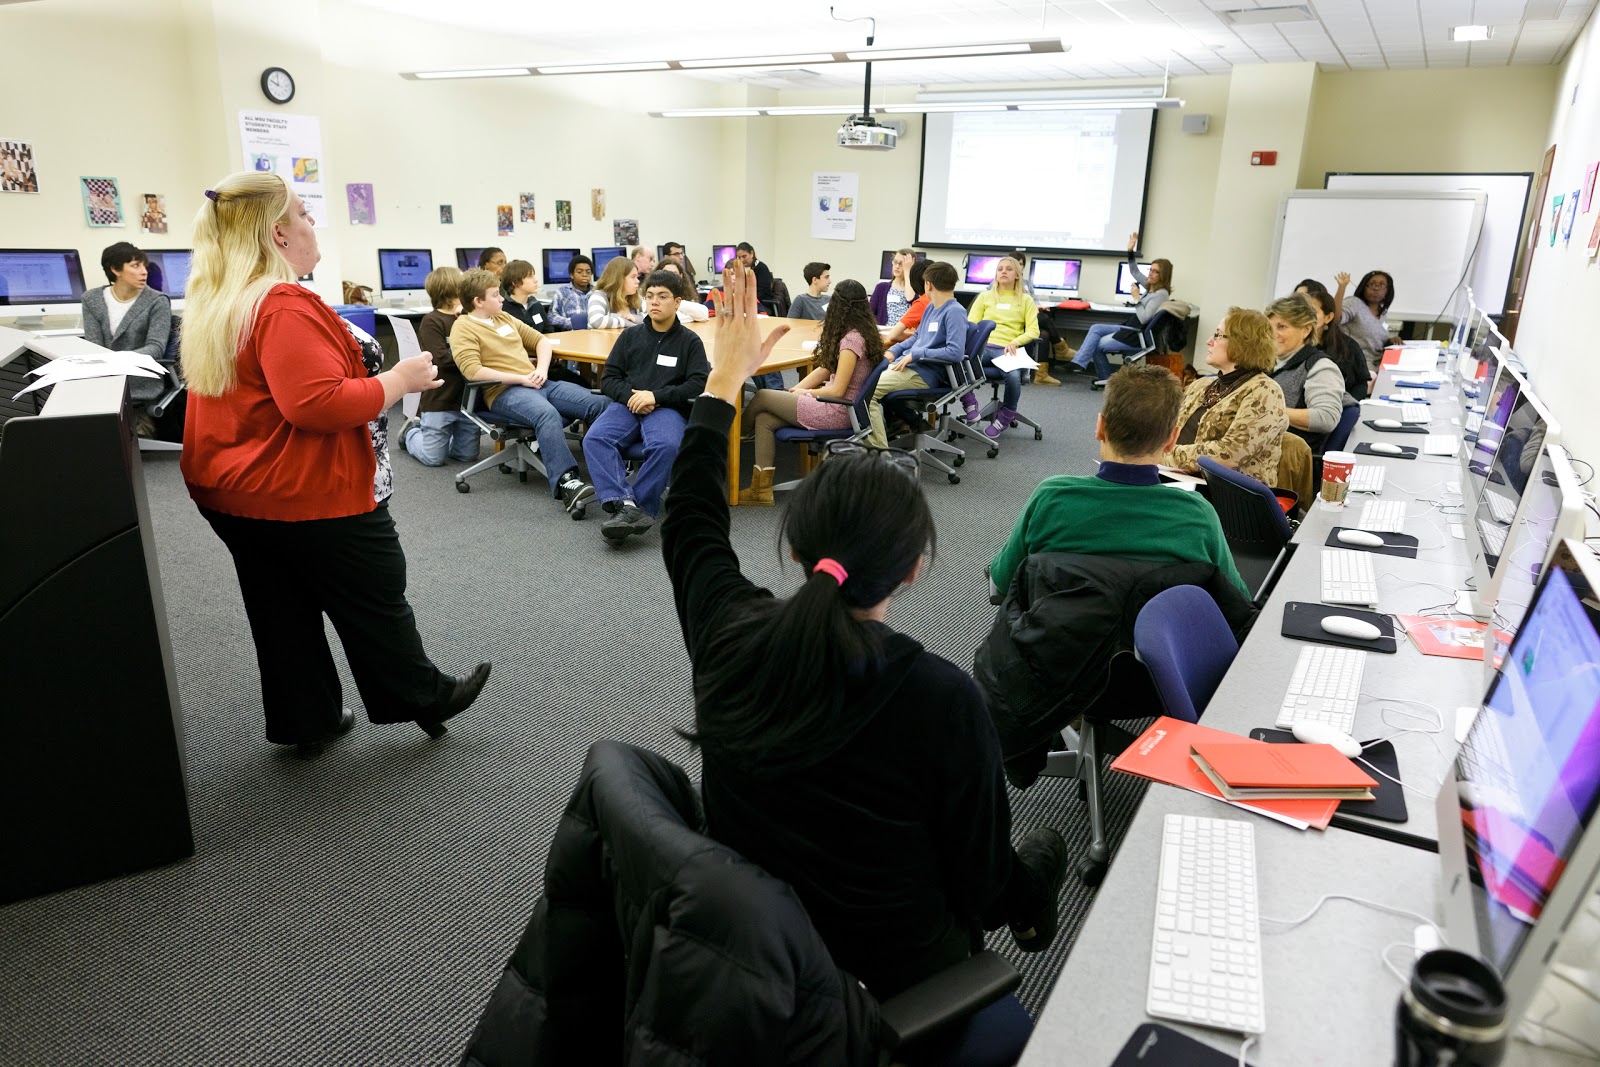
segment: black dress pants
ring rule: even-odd
[[[293,744],[322,737],[337,723],[342,707],[341,686],[324,630],[323,615],[329,617],[337,631],[370,721],[377,723],[405,722],[441,705],[450,695],[455,680],[439,671],[425,653],[405,591],[406,561],[388,506],[382,505],[363,515],[295,522],[243,518],[199,509],[232,554],[258,657],[268,742]]]

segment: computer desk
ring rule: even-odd
[[[756,373],[764,373],[794,368],[808,368],[812,362],[812,352],[819,337],[822,323],[818,321],[763,316],[758,319],[764,338],[780,325],[787,325],[791,330],[777,344]],[[548,334],[555,357],[593,364],[604,364],[622,329],[587,329]],[[737,417],[730,429],[727,472],[729,505],[737,506],[741,471],[741,422]],[[716,319],[688,324],[688,328],[703,339],[708,359],[715,362]],[[742,408],[742,396],[735,400],[736,413]],[[804,347],[808,341],[812,348]]]
[[[1327,893],[1348,894],[1433,917],[1439,867],[1436,852],[1345,829],[1300,831],[1164,784],[1152,783],[1109,868],[1021,1062],[1026,1067],[1059,1064],[1109,1065],[1137,1025],[1150,1020],[1145,1008],[1164,815],[1169,813],[1246,820],[1254,826],[1259,907],[1262,917],[1299,918]],[[1394,1011],[1402,986],[1380,961],[1387,946],[1411,943],[1415,921],[1346,901],[1328,901],[1311,920],[1293,928],[1261,922],[1267,1029],[1250,1048],[1249,1063],[1263,1065],[1392,1063]],[[1241,734],[1272,723],[1302,643],[1279,633],[1284,602],[1320,599],[1320,549],[1332,527],[1355,515],[1314,507],[1294,535],[1298,548],[1201,720],[1205,725]],[[1402,779],[1423,792],[1407,794],[1408,822],[1392,826],[1436,848],[1437,828],[1432,795],[1454,752],[1454,708],[1479,703],[1484,676],[1481,662],[1422,656],[1401,634],[1395,655],[1369,654],[1362,692],[1427,701],[1445,716],[1442,733],[1395,737]],[[1378,555],[1375,569],[1414,581],[1439,583],[1451,592],[1379,579],[1379,610],[1407,614],[1452,599],[1467,574],[1465,542],[1452,538],[1436,508],[1419,519],[1421,503],[1411,508],[1406,527],[1423,545],[1416,560]],[[1459,459],[1420,456],[1414,461],[1362,455],[1357,462],[1384,464],[1389,479],[1381,499],[1437,497],[1432,482],[1461,480]],[[1506,1064],[1575,1064],[1586,1060],[1516,1042],[1507,1050]],[[1448,385],[1432,395],[1436,432],[1461,433],[1454,391]],[[1356,734],[1363,739],[1387,736],[1398,729],[1382,724],[1375,703],[1364,699],[1358,709]],[[1218,1049],[1236,1054],[1243,1038],[1230,1032],[1168,1023]],[[1395,434],[1382,435],[1358,424],[1348,447],[1372,438],[1420,444]],[[1389,955],[1401,973],[1409,973],[1411,952],[1395,946]],[[1388,392],[1393,377],[1385,369],[1375,393]]]

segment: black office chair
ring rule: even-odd
[[[1014,1063],[1031,1027],[1019,1003],[1007,995],[1021,983],[1015,968],[986,950],[881,1003],[834,962],[791,887],[706,835],[696,789],[682,770],[658,754],[610,740],[592,744],[576,789],[557,829],[545,869],[544,891],[459,1061],[463,1067],[524,1067],[534,1064],[738,1066],[765,1064],[867,1067],[914,1056],[918,1047],[966,1028],[984,1064]]]
[[[1264,603],[1293,550],[1291,542],[1294,527],[1277,496],[1269,486],[1202,455],[1198,461],[1206,479],[1206,495],[1217,513],[1236,566],[1242,578],[1253,591],[1253,598],[1257,604]]]
[[[1125,366],[1144,361],[1149,355],[1177,352],[1182,352],[1188,345],[1188,315],[1190,308],[1187,303],[1168,300],[1150,321],[1137,330],[1139,340],[1136,348],[1132,351],[1120,353],[1121,365]],[[1103,389],[1108,380],[1102,379],[1091,382],[1091,389]]]

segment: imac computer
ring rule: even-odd
[[[733,244],[718,244],[712,246],[712,256],[710,262],[710,269],[713,274],[721,274],[728,262],[732,261],[737,253],[737,246]]]
[[[1116,294],[1120,296],[1132,296],[1134,286],[1136,282],[1129,264],[1125,260],[1119,263]],[[1141,274],[1148,276],[1152,263],[1148,262],[1138,263],[1138,268]]]
[[[613,259],[626,255],[626,249],[623,245],[591,248],[591,255],[594,265],[594,270],[597,278],[604,269],[606,264]]]
[[[993,283],[999,260],[1003,257],[999,255],[968,255],[966,263],[964,280],[967,286],[987,287]]]
[[[425,288],[426,277],[433,271],[433,257],[430,249],[378,249],[380,290],[390,306],[399,307],[423,303],[428,300]]]
[[[1568,539],[1560,544],[1436,798],[1441,876],[1439,898],[1447,944],[1479,955],[1502,974],[1507,995],[1507,1020],[1513,1025],[1525,1013],[1572,919],[1593,894],[1600,865],[1600,836],[1596,816],[1600,774],[1600,564],[1583,544]]]
[[[1476,429],[1476,437],[1471,446],[1463,448],[1463,492],[1469,507],[1476,502],[1508,421],[1525,387],[1522,377],[1509,366],[1502,363],[1492,388],[1484,396],[1484,410]]]
[[[147,284],[171,299],[173,311],[183,311],[183,299],[192,264],[192,249],[173,250],[144,250],[148,260],[148,273]]]
[[[542,276],[546,285],[561,285],[571,282],[570,264],[572,259],[581,253],[579,248],[550,248],[542,250],[541,256]]]
[[[1082,263],[1080,259],[1041,258],[1033,259],[1029,272],[1029,284],[1036,293],[1053,295],[1062,298],[1074,297],[1078,295]]]
[[[69,249],[0,249],[0,319],[15,319],[18,327],[41,326],[46,316],[80,315],[85,285],[79,252]]]
[[[457,247],[455,250],[458,269],[465,271],[477,268],[484,248],[469,248]]]
[[[893,279],[893,260],[899,254],[897,249],[889,249],[882,252],[880,262],[880,279]],[[927,253],[918,251],[913,253],[915,261],[926,261]]]

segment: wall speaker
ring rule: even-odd
[[[1183,114],[1181,125],[1183,132],[1187,134],[1204,134],[1208,132],[1210,117],[1207,113]]]

